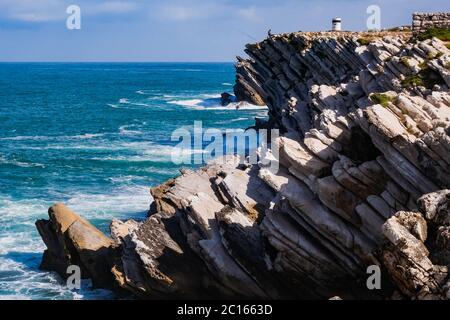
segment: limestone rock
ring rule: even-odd
[[[67,267],[71,265],[76,265],[80,267],[82,278],[88,278],[92,279],[94,285],[98,287],[111,287],[113,283],[110,271],[112,264],[112,240],[108,238],[100,231],[87,221],[76,214],[62,204],[56,204],[49,209],[49,220],[40,220],[36,222],[37,228],[47,247],[42,261],[41,268],[45,270],[57,271],[64,278],[68,276],[67,271]]]

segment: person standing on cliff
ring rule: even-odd
[[[288,103],[288,114],[291,116],[296,112],[296,108],[298,100],[297,98],[293,97],[291,97]]]

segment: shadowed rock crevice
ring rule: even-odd
[[[342,152],[345,156],[358,163],[363,163],[369,161],[376,160],[382,153],[372,142],[370,136],[363,131],[360,127],[356,127],[351,129],[351,136],[349,145],[345,146]]]

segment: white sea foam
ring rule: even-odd
[[[125,98],[121,98],[120,100],[119,98],[119,103],[122,104],[129,104],[129,102],[130,104],[129,99]]]
[[[204,72],[207,70],[200,69],[184,68],[177,68],[173,69],[168,69],[168,71],[181,72]]]
[[[134,142],[130,143],[123,143],[122,146],[124,149],[133,150],[136,152],[132,155],[126,155],[101,157],[97,157],[91,158],[91,160],[98,161],[106,161],[129,162],[162,162],[160,163],[169,162],[172,160],[172,156],[178,157],[187,156],[195,154],[204,153],[204,150],[188,149],[183,149],[172,146],[168,146],[155,144],[150,142]]]
[[[45,168],[45,166],[44,164],[36,163],[32,163],[19,161],[12,159],[7,159],[6,157],[2,156],[0,156],[0,164],[9,165],[25,168],[31,168],[36,167]]]
[[[112,291],[97,289],[92,289],[92,283],[88,280],[82,280],[80,291],[72,291],[67,288],[59,277],[53,273],[43,272],[37,269],[37,265],[37,261],[31,263],[36,263],[36,265],[30,266],[30,260],[22,262],[21,259],[37,259],[37,255],[31,258],[27,258],[27,256],[21,257],[19,253],[10,258],[0,258],[0,272],[12,273],[9,277],[2,277],[0,280],[0,287],[3,292],[9,292],[12,294],[0,295],[0,300],[16,300],[39,299],[56,299],[73,300],[86,298],[93,299],[111,299],[115,297]],[[19,262],[14,260],[19,258]]]
[[[193,99],[189,100],[179,100],[171,101],[168,103],[182,106],[193,107],[197,107],[205,100],[201,99]]]
[[[201,96],[206,98],[213,99],[219,99],[221,98],[221,94],[202,94]],[[219,101],[221,100],[216,100]]]
[[[222,85],[227,86],[233,86],[233,84],[229,83],[225,83],[227,82],[223,83],[222,84]]]
[[[77,139],[90,139],[100,137],[105,135],[103,134],[95,134],[87,133],[85,134],[75,135],[69,136],[71,135],[55,136],[19,136],[0,138],[0,140],[8,141],[47,141],[56,140]]]
[[[70,136],[65,136],[65,138],[72,139],[82,139],[80,140],[87,139],[92,139],[100,137],[102,137],[106,134],[91,134],[87,133],[87,134],[78,135]]]
[[[136,213],[142,213],[141,218],[145,218],[145,212],[149,207],[152,201],[148,186],[127,186],[125,185],[110,193],[104,194],[105,193],[95,194],[75,193],[71,195],[70,199],[66,200],[66,204],[77,213],[81,214],[88,219],[104,219],[109,220],[113,218],[125,219],[130,218],[130,215]]]
[[[208,99],[195,99],[177,100],[171,101],[168,103],[199,110],[266,110],[269,108],[266,106],[259,106],[255,105],[245,102],[233,102],[226,106],[222,106],[220,99],[212,98]]]
[[[231,120],[218,121],[215,123],[220,124],[224,124],[237,122],[246,121],[253,119],[253,117],[238,117],[240,118],[230,119]]]
[[[0,224],[1,228],[0,247],[0,288],[2,292],[1,299],[113,299],[115,294],[106,290],[93,290],[90,281],[83,281],[81,291],[70,291],[54,273],[42,272],[38,269],[45,245],[40,238],[33,223],[38,219],[47,218],[47,208],[53,203],[40,199],[32,199],[15,201],[10,198],[0,197]],[[141,219],[145,217],[145,212],[149,207],[151,200],[147,186],[141,186],[125,185],[105,194],[85,193],[72,193],[65,202],[71,209],[92,221],[96,219],[109,221],[113,218],[126,219],[130,218]]]
[[[145,148],[151,148],[154,144],[148,141],[132,142],[116,141],[98,140],[94,140],[88,144],[84,143],[72,144],[67,144],[64,142],[59,142],[54,144],[48,145],[41,147],[27,147],[28,150],[86,150],[107,151],[111,151],[142,150]],[[115,135],[121,135],[120,132]],[[143,133],[139,131],[139,135]],[[132,133],[128,132],[131,136]],[[124,127],[122,130],[126,130]],[[124,132],[126,136],[127,132]]]
[[[12,137],[8,137],[0,138],[0,140],[7,140],[16,141],[33,140],[47,140],[53,137],[45,136],[16,136]]]
[[[132,125],[124,125],[119,128],[120,135],[139,135],[143,134],[143,132],[139,130],[130,130],[130,128],[134,128],[136,126]]]
[[[151,107],[151,105],[144,103],[137,102],[134,102],[130,103],[130,105],[144,107]]]

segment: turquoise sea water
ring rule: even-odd
[[[231,92],[235,75],[232,63],[211,64],[189,63],[108,64],[104,63],[76,64],[28,63],[24,64],[0,64],[0,299],[84,299],[113,298],[112,293],[102,290],[91,290],[87,281],[79,292],[68,291],[56,275],[40,271],[38,267],[45,247],[34,226],[36,219],[47,218],[47,208],[55,202],[63,202],[107,233],[111,218],[128,219],[143,219],[151,202],[149,188],[177,175],[180,167],[171,162],[172,147],[177,143],[170,140],[172,131],[181,127],[192,127],[195,121],[201,120],[205,128],[244,128],[254,124],[254,118],[266,116],[266,110],[249,105],[239,110],[220,107],[220,92]]]

